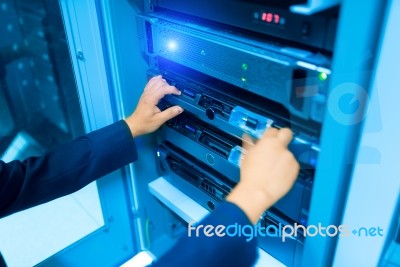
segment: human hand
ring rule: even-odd
[[[241,172],[241,180],[228,196],[227,201],[234,203],[242,209],[255,225],[262,213],[287,193],[293,185],[299,172],[299,164],[287,147],[292,139],[292,133],[290,129],[286,128],[280,129],[270,128],[265,132],[263,136],[255,145],[252,139],[246,135],[244,136],[243,147],[247,151],[241,163],[240,174]]]
[[[163,123],[183,112],[183,109],[179,106],[174,106],[162,111],[156,106],[158,103],[165,95],[170,94],[180,95],[182,93],[174,86],[170,86],[160,75],[154,77],[149,80],[144,89],[144,91],[140,98],[136,108],[132,115],[125,119],[131,131],[133,137],[153,132],[159,128]]]

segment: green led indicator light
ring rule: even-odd
[[[247,81],[245,77],[242,77],[241,80],[242,82],[246,82]]]
[[[245,63],[242,64],[242,69],[246,71],[248,69],[248,65]]]
[[[319,74],[319,78],[321,81],[325,81],[328,77],[329,76],[325,73],[324,72],[320,72]]]

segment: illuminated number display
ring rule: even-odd
[[[274,24],[284,24],[284,20],[280,15],[276,13],[266,12],[262,12],[261,15],[261,20],[267,23]]]

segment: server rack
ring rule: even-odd
[[[228,31],[221,34],[218,27],[209,27],[226,47],[241,47],[240,52],[247,51],[255,45],[259,50],[251,51],[251,55],[267,54],[268,60],[279,66],[297,66],[286,73],[286,78],[292,81],[294,76],[303,88],[308,76],[319,83],[329,75],[329,83],[320,90],[323,94],[312,101],[308,98],[302,103],[297,103],[287,90],[284,96],[271,97],[272,91],[259,95],[258,87],[242,86],[249,79],[244,76],[222,76],[212,68],[208,69],[200,62],[197,67],[187,62],[180,61],[161,49],[161,43],[154,44],[160,58],[150,51],[148,29],[177,26],[183,26],[178,20],[187,19],[158,13],[157,4],[168,10],[165,2],[120,1],[94,1],[89,4],[80,4],[74,1],[61,3],[68,25],[72,56],[83,55],[84,60],[74,60],[75,71],[82,72],[86,66],[104,62],[106,67],[101,68],[102,86],[110,86],[109,96],[111,100],[106,111],[108,122],[127,116],[133,109],[147,79],[157,73],[162,73],[179,87],[181,78],[189,88],[181,98],[171,98],[160,104],[180,103],[185,106],[189,114],[167,124],[156,134],[142,137],[136,140],[142,156],[138,162],[124,169],[122,176],[125,182],[126,195],[125,200],[130,206],[130,226],[124,225],[121,231],[132,234],[129,239],[132,243],[127,246],[121,241],[122,254],[116,251],[97,256],[109,259],[113,256],[116,264],[122,263],[141,250],[150,250],[155,256],[160,256],[175,243],[178,237],[185,231],[187,222],[201,219],[228,193],[230,188],[237,180],[237,162],[234,158],[240,134],[245,128],[256,128],[253,120],[242,129],[230,121],[233,111],[245,115],[258,122],[271,120],[274,127],[292,126],[310,152],[303,159],[304,178],[300,178],[301,196],[294,194],[296,199],[306,199],[308,209],[303,212],[303,206],[291,212],[284,203],[265,213],[263,219],[268,223],[302,220],[302,215],[307,215],[308,224],[340,225],[352,174],[354,158],[358,150],[359,133],[363,126],[364,109],[360,108],[349,115],[330,105],[338,102],[327,102],[321,105],[327,109],[321,113],[319,103],[345,82],[356,84],[347,92],[361,101],[370,93],[370,76],[375,64],[375,58],[350,51],[370,51],[375,54],[383,21],[374,17],[383,18],[385,3],[365,0],[362,6],[353,1],[341,1],[335,41],[331,48],[326,45],[324,58],[329,61],[297,60],[315,52],[308,43],[299,50],[289,48],[290,57],[276,60],[275,55],[280,54],[272,49],[275,42],[266,47],[259,47],[258,41]],[[315,238],[296,240],[275,251],[281,245],[260,247],[268,254],[262,254],[259,264],[306,266],[330,265],[335,254],[336,239]],[[72,257],[84,258],[89,249],[87,241],[82,240],[74,249],[55,256],[43,264],[56,265],[58,261]],[[222,94],[221,89],[211,88],[217,80],[219,88],[228,87],[239,94],[247,93],[243,103],[234,98],[235,94],[225,94],[223,110],[213,96]],[[78,32],[84,25],[77,23],[89,13],[90,26],[96,29],[96,34],[85,36]],[[274,110],[265,109],[249,104],[248,95],[262,96]],[[199,32],[205,24],[187,23],[183,29],[173,29],[176,33]],[[82,96],[89,98],[94,86],[91,79],[82,79]],[[171,141],[176,139],[196,147],[195,152],[190,155],[182,151],[182,143]],[[103,54],[93,57],[87,44],[89,38]],[[222,175],[217,169],[229,165],[230,175]],[[86,119],[97,129],[96,120],[89,115]],[[186,206],[176,200],[177,196],[186,198]],[[365,14],[354,21],[354,12]],[[312,159],[315,151],[319,151],[317,162]],[[167,67],[171,63],[178,63],[174,69]],[[200,57],[209,52],[199,50]],[[302,197],[307,187],[308,197]],[[190,120],[190,125],[185,124],[185,119]],[[247,68],[241,63],[241,71]],[[200,153],[206,154],[206,158],[200,157]],[[350,45],[344,40],[352,40]],[[230,95],[233,99],[226,102]],[[305,76],[307,72],[315,74]],[[196,180],[200,175],[204,179]]]

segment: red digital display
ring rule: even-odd
[[[262,12],[261,15],[261,20],[268,23],[276,24],[280,24],[281,20],[281,18],[279,14],[268,12]]]

